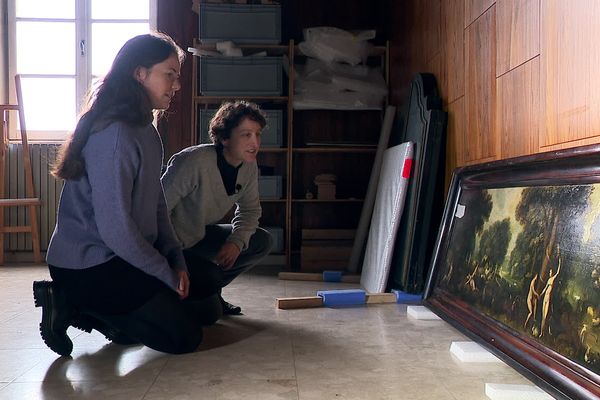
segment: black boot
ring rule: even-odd
[[[219,293],[219,297],[222,307],[223,311],[223,315],[241,315],[242,313],[241,307],[239,306],[234,305],[225,301],[221,295]]]
[[[88,333],[95,329],[99,332],[104,335],[107,340],[119,345],[130,345],[139,344],[140,341],[131,338],[121,331],[110,326],[100,319],[93,316],[87,313],[77,312],[73,317],[72,324],[74,327]]]
[[[47,346],[52,350],[62,356],[69,356],[72,351],[73,345],[71,340],[66,332],[70,324],[72,315],[72,308],[68,305],[64,295],[52,282],[46,281],[33,281],[33,294],[36,307],[42,307],[42,320],[39,326],[41,336]]]

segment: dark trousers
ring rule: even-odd
[[[221,269],[214,262],[216,255],[232,232],[232,225],[229,224],[207,225],[205,238],[193,246],[183,251],[188,268],[198,270],[199,267],[208,269],[203,275],[210,275],[212,279],[218,279],[220,288],[225,287],[238,276],[254,266],[270,252],[273,245],[273,240],[269,232],[261,228],[257,228],[256,232],[251,237],[247,249],[243,250],[232,267],[226,270]]]
[[[201,342],[203,337],[202,326],[214,323],[222,316],[222,308],[218,295],[221,281],[210,275],[211,269],[190,266],[190,293],[187,299],[182,301],[175,292],[160,281],[119,258],[115,257],[107,262],[87,269],[77,270],[49,266],[51,276],[57,289],[64,291],[67,301],[76,314],[88,315],[133,340],[156,350],[176,354],[194,351]]]

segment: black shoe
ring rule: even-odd
[[[63,294],[58,291],[53,283],[48,281],[33,281],[33,294],[36,307],[42,307],[42,320],[39,326],[41,336],[46,345],[52,350],[62,356],[69,356],[73,348],[73,344],[66,332],[70,324],[72,313],[72,309],[68,306]]]
[[[220,296],[219,295],[223,311],[223,315],[241,315],[242,313],[241,307],[233,305],[234,304],[229,303],[226,301]]]
[[[104,335],[107,340],[119,345],[130,345],[139,344],[140,342],[131,338],[118,330],[108,325],[99,319],[89,314],[79,312],[72,318],[72,325],[76,328],[88,333],[95,329],[99,332]]]

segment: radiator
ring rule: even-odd
[[[56,179],[49,174],[50,166],[55,160],[59,144],[29,144],[35,194],[41,201],[41,205],[38,211],[38,223],[40,231],[40,245],[42,251],[46,251],[56,222],[56,212],[62,185],[62,181]],[[5,169],[6,173],[5,198],[19,198],[26,197],[22,152],[22,144],[9,144],[7,153]],[[31,239],[27,233],[12,233],[5,236],[5,251],[32,251]],[[29,220],[25,207],[10,207],[5,209],[5,225],[12,225],[23,224]]]

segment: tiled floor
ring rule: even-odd
[[[205,331],[205,341],[196,353],[176,356],[163,354],[141,346],[120,346],[111,344],[96,332],[89,334],[70,328],[69,333],[75,343],[72,358],[60,357],[45,347],[37,332],[42,310],[33,307],[31,281],[49,277],[45,266],[0,266],[0,399],[108,399],[112,400],[219,399],[269,400],[276,399],[322,400],[327,399],[438,399],[473,400],[486,399],[484,388],[486,382],[524,384],[531,383],[505,364],[463,364],[449,353],[451,342],[468,339],[444,321],[421,321],[408,318],[405,305],[387,304],[337,309],[321,308],[285,311],[275,309],[275,297],[315,295],[317,289],[357,287],[356,285],[313,282],[279,281],[274,274],[254,273],[243,275],[225,290],[225,298],[242,306],[246,315],[224,319]]]

